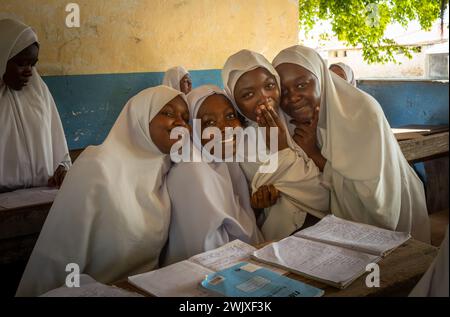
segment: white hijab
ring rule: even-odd
[[[47,182],[60,164],[69,169],[71,162],[61,121],[55,104],[50,92],[34,67],[32,71],[32,76],[26,86],[20,91],[16,91],[8,87],[2,80],[8,61],[28,46],[38,41],[37,36],[31,28],[17,21],[10,19],[2,19],[0,23],[0,124],[2,131],[0,146],[0,191],[28,187],[46,186]]]
[[[320,172],[316,165],[294,141],[288,131],[286,115],[278,108],[278,114],[281,122],[285,129],[289,148],[277,152],[278,158],[278,167],[274,173],[261,173],[257,172],[261,162],[242,162],[241,166],[251,185],[253,193],[263,185],[273,184],[282,195],[274,206],[265,209],[265,219],[261,229],[266,240],[282,239],[303,226],[307,212],[320,219],[328,213],[329,205],[329,191],[321,185]],[[247,50],[241,50],[227,59],[222,71],[222,78],[226,93],[236,109],[242,114],[236,104],[234,97],[234,89],[237,82],[242,75],[254,69],[262,67],[269,71],[275,78],[279,89],[280,85],[280,78],[273,66],[269,63],[263,55]],[[253,127],[258,127],[257,123],[247,118]]]
[[[53,204],[24,273],[16,295],[21,296],[35,296],[62,285],[68,273],[64,271],[67,264],[72,262],[79,265],[80,273],[84,273],[103,283],[111,283],[133,274],[151,270],[157,267],[159,255],[167,237],[170,218],[170,201],[166,186],[165,177],[170,167],[170,157],[160,152],[150,137],[149,123],[167,103],[181,93],[168,87],[159,86],[143,90],[128,101],[103,144],[89,147],[83,152],[69,172]]]
[[[437,255],[428,269],[408,296],[412,297],[449,297],[449,244],[448,242],[449,228],[448,224],[447,227],[445,237],[441,244]]]
[[[180,82],[183,77],[188,74],[189,74],[187,70],[183,67],[181,66],[177,66],[169,69],[165,72],[162,84],[168,86],[177,90],[180,91]]]
[[[411,232],[412,236],[423,241],[429,241],[429,225],[425,202],[423,185],[404,157],[379,104],[373,97],[356,88],[350,86],[338,76],[330,71],[318,53],[312,49],[297,45],[288,48],[280,52],[273,61],[274,68],[283,63],[291,63],[303,67],[316,76],[319,81],[321,94],[318,128],[318,137],[322,155],[328,160],[323,173],[333,183],[332,191],[331,210],[337,216],[378,226],[392,230]]]
[[[337,63],[333,64],[332,64],[328,67],[331,68],[332,66],[336,66],[342,69],[344,72],[345,73],[347,82],[351,84],[352,86],[356,87],[356,81],[353,70],[352,71],[351,67],[344,63],[340,62]]]
[[[254,212],[250,205],[249,189],[245,177],[237,163],[226,163],[186,162],[175,165],[171,170],[168,176],[168,187],[172,205],[172,215],[169,236],[169,240],[165,265],[180,261],[202,252],[216,248],[236,239],[255,245],[263,242],[262,235],[257,227]],[[212,85],[205,85],[192,90],[188,95],[188,101],[191,120],[195,119],[198,111],[206,98],[214,94],[226,95],[221,89]],[[201,136],[197,135],[197,131],[193,131],[194,151],[201,152]]]

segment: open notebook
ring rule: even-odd
[[[272,243],[252,253],[252,257],[259,261],[280,267],[309,278],[314,279],[338,288],[345,288],[366,271],[366,266],[370,263],[376,263],[384,256],[405,242],[411,237],[408,233],[390,231],[372,226],[348,221],[329,215],[313,226],[299,232],[278,242]]]
[[[138,288],[152,295],[159,297],[208,297],[213,295],[200,287],[201,281],[208,275],[234,265],[243,261],[251,262],[250,255],[256,248],[239,240],[234,240],[221,247],[194,256],[186,260],[149,272],[128,277],[128,282]],[[264,267],[268,268],[280,275],[288,273],[282,269],[276,268],[266,264]]]

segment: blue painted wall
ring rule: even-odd
[[[423,124],[432,125],[449,124],[449,83],[441,81],[398,80],[359,80],[358,87],[373,96],[381,105],[388,121],[392,127],[398,127],[410,124]],[[427,177],[424,163],[417,163],[413,165],[417,173],[424,183],[427,181]]]
[[[397,127],[409,124],[425,124],[436,125],[449,123],[449,83],[436,81],[404,81],[382,80],[362,80],[358,82],[358,87],[373,96],[381,105],[389,122],[392,127]]]
[[[161,84],[164,73],[160,72],[150,73],[116,74],[92,75],[49,76],[43,77],[54,98],[64,127],[69,149],[78,149],[102,143],[126,102],[133,96],[143,89]],[[206,84],[214,84],[222,87],[220,70],[202,70],[200,71],[190,71],[194,87]]]
[[[53,95],[59,111],[66,135],[69,148],[74,149],[83,148],[92,144],[99,144],[104,140],[126,102],[134,95],[145,88],[158,85],[162,82],[163,72],[153,73],[115,74],[68,76],[48,76],[43,78]],[[408,124],[448,124],[449,106],[449,82],[372,80],[358,81],[358,87],[375,97],[380,103],[391,126],[396,127]],[[206,84],[215,84],[223,88],[220,71],[221,70],[208,70],[190,71],[194,87]]]

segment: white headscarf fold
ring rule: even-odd
[[[180,261],[202,252],[216,248],[230,241],[237,239],[254,245],[263,242],[262,236],[256,225],[255,215],[250,205],[249,189],[245,177],[237,163],[216,163],[196,162],[190,163],[186,162],[175,165],[171,170],[168,176],[168,185],[172,206],[172,215],[167,253],[165,265]],[[214,85],[205,85],[192,90],[188,95],[188,100],[191,119],[195,119],[198,111],[206,98],[214,94],[225,95],[224,91]],[[201,137],[194,132],[194,151],[201,151]]]
[[[266,240],[272,240],[284,238],[304,225],[307,212],[321,219],[328,212],[329,204],[329,192],[320,183],[320,172],[315,164],[295,142],[289,133],[285,114],[278,108],[278,115],[285,130],[289,148],[283,150],[276,153],[278,157],[278,167],[274,173],[259,173],[258,169],[262,162],[242,162],[241,166],[252,188],[253,193],[263,185],[273,184],[281,194],[276,204],[264,210],[266,217],[261,229]],[[279,75],[265,57],[260,54],[247,50],[241,50],[227,59],[222,71],[222,78],[226,92],[235,107],[239,111],[234,98],[234,88],[239,79],[243,74],[260,67],[264,68],[275,77],[279,90],[280,84]],[[256,122],[249,120],[251,126],[258,127]],[[249,139],[249,143],[257,141]]]
[[[46,186],[49,179],[60,164],[69,169],[71,162],[61,121],[52,96],[45,84],[34,67],[27,86],[20,91],[16,91],[8,87],[2,80],[8,61],[24,49],[37,41],[37,37],[31,28],[17,21],[10,19],[2,19],[0,23],[0,124],[2,131],[0,138],[0,192],[20,188],[38,186]]]
[[[62,285],[67,275],[65,268],[68,263],[76,263],[80,269],[80,273],[84,273],[103,283],[110,283],[125,278],[130,275],[151,270],[157,267],[160,252],[166,241],[170,218],[170,201],[167,190],[165,177],[170,167],[170,157],[160,152],[150,137],[149,123],[167,103],[182,93],[168,87],[159,86],[143,90],[128,101],[103,144],[89,147],[83,152],[67,175],[50,211],[26,268],[17,292],[17,296],[35,296]]]
[[[342,69],[344,72],[345,73],[347,82],[356,87],[356,81],[353,70],[352,71],[351,67],[341,62],[337,62],[339,63],[332,64],[328,67],[331,68],[332,66],[336,66]]]
[[[177,90],[180,91],[180,82],[183,77],[188,74],[189,74],[187,70],[183,67],[181,66],[177,66],[169,69],[165,72],[162,84],[168,86]]]

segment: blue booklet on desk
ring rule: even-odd
[[[233,297],[318,297],[323,295],[325,291],[309,285],[275,273],[269,270],[247,262],[242,262],[228,268],[209,275],[201,282],[202,287],[220,296]]]

